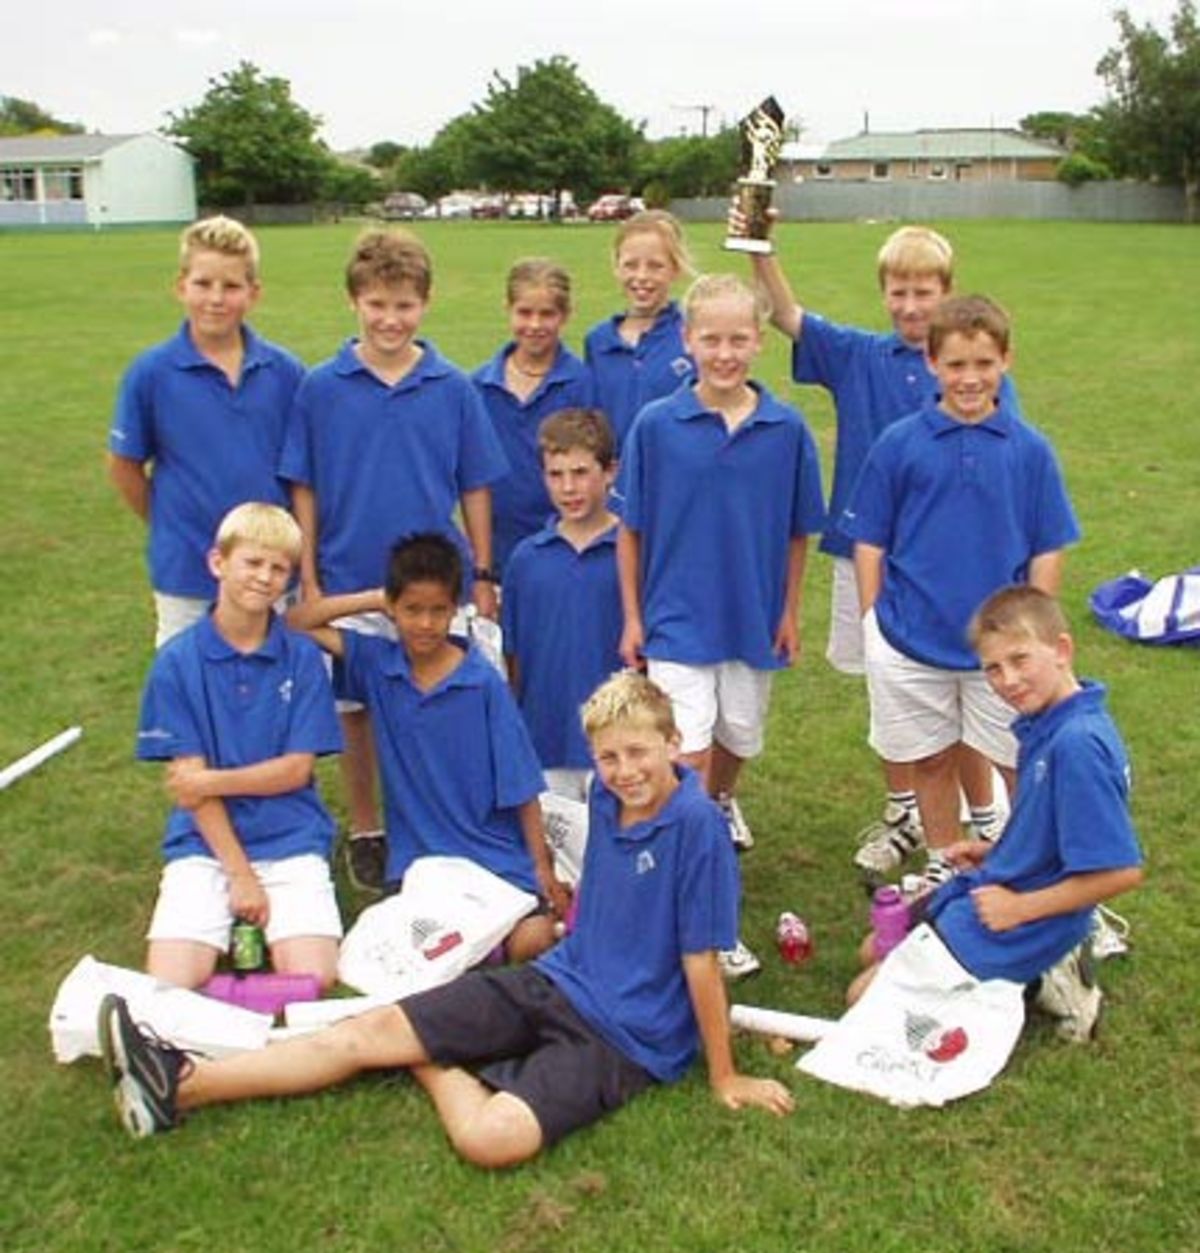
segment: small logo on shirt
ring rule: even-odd
[[[1034,765],[1034,777],[1035,783],[1041,785],[1045,780],[1048,773],[1048,764],[1045,758],[1038,758]]]
[[[654,870],[657,866],[651,850],[643,850],[638,853],[636,861],[636,872],[639,876]]]
[[[293,691],[293,680],[289,678],[283,681],[279,686],[278,691],[282,703],[287,704],[291,702]]]
[[[670,368],[677,377],[681,378],[690,373],[692,369],[691,363],[687,357],[677,357],[671,363]]]
[[[138,740],[168,740],[172,738],[172,734],[168,730],[160,728],[152,728],[145,730],[138,730]]]

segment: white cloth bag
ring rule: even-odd
[[[876,1096],[898,1106],[940,1105],[987,1088],[1007,1062],[1024,1024],[1023,986],[1006,980],[979,981],[961,966],[930,927],[922,923],[889,955],[864,995],[797,1064],[797,1069],[829,1082]]]
[[[537,899],[467,859],[445,856],[417,858],[406,871],[401,892],[363,910],[341,944],[338,969],[341,982],[375,998],[397,999],[450,981],[482,960],[537,904]]]
[[[109,965],[85,954],[60,984],[50,1013],[49,1024],[53,1054],[59,1063],[69,1063],[85,1056],[100,1056],[97,1022],[101,1000],[111,992],[127,1000],[133,1019],[177,1046],[214,1058],[265,1046],[272,1026],[272,1018],[162,982],[145,973]]]

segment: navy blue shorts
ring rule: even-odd
[[[433,1062],[470,1068],[487,1087],[512,1094],[529,1107],[540,1125],[545,1146],[617,1109],[655,1081],[652,1075],[602,1038],[545,975],[530,965],[493,970],[474,970],[446,985],[407,997],[399,1003]]]

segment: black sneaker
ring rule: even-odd
[[[386,872],[387,852],[386,838],[381,832],[350,836],[344,840],[344,858],[347,874],[352,885],[359,891],[378,894],[383,890]]]
[[[193,1063],[185,1051],[160,1039],[149,1029],[135,1025],[125,1000],[109,993],[102,1000],[99,1011],[98,1030],[102,1052],[113,1087],[113,1097],[121,1121],[132,1136],[140,1139],[175,1127],[179,1121],[176,1096],[180,1080],[192,1071]]]

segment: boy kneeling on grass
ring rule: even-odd
[[[120,1117],[133,1136],[146,1136],[175,1126],[182,1112],[207,1104],[318,1091],[369,1070],[408,1067],[429,1094],[456,1152],[474,1164],[491,1168],[515,1165],[630,1099],[653,1083],[678,1080],[702,1046],[715,1098],[730,1109],[756,1105],[780,1116],[792,1110],[792,1098],[782,1083],[738,1074],[732,1056],[726,998],[716,952],[731,947],[737,934],[738,872],[724,817],[690,770],[677,768],[678,739],[669,699],[644,676],[625,671],[601,685],[582,709],[599,776],[590,797],[590,829],[577,924],[569,937],[536,961],[518,968],[476,970],[447,985],[343,1021],[311,1036],[216,1061],[194,1059],[138,1030],[123,1000],[111,995],[101,1005],[99,1031]]]
[[[924,916],[955,959],[978,980],[1003,979],[1033,986],[1037,1005],[1059,1019],[1059,1035],[1082,1043],[1093,1036],[1103,998],[1092,971],[1088,940],[1095,905],[1136,886],[1143,880],[1142,856],[1128,809],[1130,770],[1125,748],[1105,705],[1105,689],[1094,681],[1077,679],[1073,670],[1074,643],[1061,608],[1053,597],[1029,585],[1005,587],[988,598],[974,616],[969,634],[989,684],[1018,713],[1012,727],[1019,743],[1016,795],[1008,824],[1000,841],[962,840],[947,849],[947,857],[961,872],[929,896]],[[863,994],[880,965],[874,962],[858,976],[847,994],[851,1004]],[[869,936],[862,955],[869,961]]]

